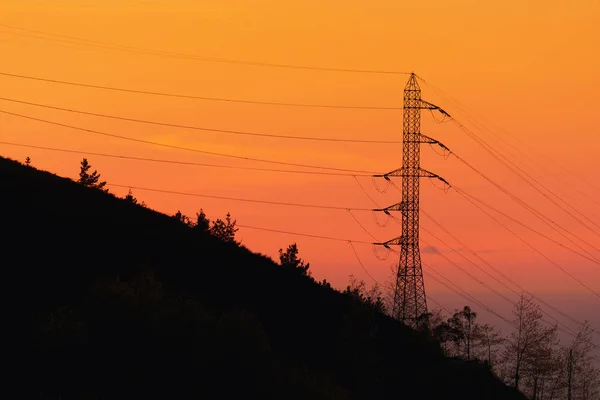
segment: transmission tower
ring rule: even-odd
[[[404,90],[403,121],[403,148],[402,167],[389,173],[377,176],[390,180],[390,177],[402,177],[401,193],[403,201],[380,210],[389,214],[390,211],[399,211],[402,216],[402,232],[401,236],[380,244],[388,248],[392,245],[400,246],[400,256],[397,272],[392,312],[394,317],[409,325],[413,325],[427,314],[427,302],[423,277],[419,244],[419,204],[420,178],[437,178],[449,186],[447,182],[439,176],[420,167],[420,143],[436,144],[447,150],[445,146],[436,140],[421,134],[420,130],[421,114],[421,109],[436,110],[449,117],[445,111],[438,107],[421,99],[421,91],[415,74],[411,74]]]

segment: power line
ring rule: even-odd
[[[131,89],[106,86],[82,83],[52,79],[28,76],[4,72],[0,72],[0,75],[16,78],[26,79],[51,83],[114,91],[140,94],[198,100],[226,102],[233,103],[294,107],[315,108],[346,109],[381,110],[401,110],[403,107],[358,106],[333,105],[274,102],[234,99],[228,98],[205,97],[200,96],[177,94]]]
[[[311,238],[327,240],[343,242],[358,243],[363,244],[367,244],[371,245],[373,243],[364,241],[356,240],[351,240],[339,238],[309,234],[279,230],[267,228],[244,225],[240,224],[236,224],[236,226],[248,229],[263,231],[275,233],[291,235],[296,236],[302,236]]]
[[[350,241],[350,245],[357,260],[361,267],[374,282],[380,287],[384,287],[381,283],[370,274],[364,264],[361,260],[352,243]],[[438,302],[429,295],[428,296],[428,301],[430,301],[439,307],[451,316],[454,315],[440,303]]]
[[[371,208],[351,208],[335,206],[296,203],[261,200],[212,195],[203,194],[160,189],[118,184],[107,183],[107,186],[111,186],[123,188],[127,188],[144,191],[177,195],[225,200],[274,205],[307,208],[311,208],[348,211],[352,210],[359,211],[371,211]]]
[[[541,232],[529,226],[492,206],[489,204],[458,187],[454,187],[455,190],[461,194],[467,196],[473,200],[492,210],[501,215],[520,226],[557,245],[593,263],[600,265],[600,261],[595,258],[590,257],[585,254],[581,253],[576,250],[566,246],[562,243],[555,240]]]
[[[447,284],[440,279],[436,278],[435,276],[429,275],[429,278],[433,279],[439,283],[443,285],[468,301],[472,301],[476,304],[480,306],[485,310],[501,319],[515,328],[515,324],[493,310],[487,306],[482,302],[473,296],[440,273],[427,264],[423,263],[424,266],[426,266],[429,272],[433,272],[438,275],[442,278],[446,280],[449,284]],[[569,331],[567,331],[557,326],[556,329],[572,337],[576,337],[577,335]],[[548,321],[542,318],[541,321],[551,326],[555,325]],[[590,341],[591,342],[587,342],[595,348],[599,346]],[[450,286],[451,285],[455,286],[458,290],[455,289]]]
[[[211,132],[225,133],[229,134],[271,138],[286,139],[336,142],[385,144],[401,144],[401,141],[371,140],[349,139],[342,139],[326,137],[312,137],[272,134],[253,132],[210,128],[195,126],[169,123],[124,117],[78,110],[48,105],[2,97],[0,97],[0,100],[44,108],[86,115],[125,121],[161,126]]]
[[[453,153],[457,159],[458,159],[464,164],[486,180],[514,201],[563,237],[568,240],[591,257],[595,259],[593,255],[560,230],[556,227],[558,227],[592,248],[599,251],[597,248],[569,230],[558,224],[533,207],[526,203],[522,200],[484,174],[461,157]]]
[[[530,181],[532,181],[562,202],[566,205],[598,228],[600,228],[600,226],[554,193],[544,185],[511,161],[491,146],[462,124],[455,119],[452,120],[472,139],[482,147],[497,160],[525,182],[549,201],[568,215],[600,237],[600,235],[597,231],[589,226],[579,218],[574,215],[563,207],[532,183]],[[505,163],[502,159],[506,161]]]
[[[532,245],[507,226],[503,224],[496,218],[478,205],[459,189],[453,186],[456,192],[461,195],[477,208],[483,212],[524,243],[533,250],[555,266],[564,273],[570,277],[586,289],[596,296],[600,298],[600,294],[584,283],[553,260]],[[391,184],[396,190],[401,191],[395,183],[390,180]]]
[[[487,261],[463,242],[422,208],[421,207],[421,212],[437,226],[456,241],[460,245],[503,278],[519,289],[555,312],[577,324],[578,325],[583,325],[583,323],[577,320],[553,306],[549,304],[545,301],[527,290]],[[480,269],[480,267],[461,253],[455,250],[449,245],[440,240],[444,244],[453,250],[470,263]],[[520,295],[516,290],[510,288],[510,287],[495,278],[493,278],[515,294]]]
[[[369,272],[360,259],[356,250],[352,243],[353,242],[349,242],[351,248],[353,252],[361,267],[366,273],[375,283],[381,287],[383,287]]]
[[[544,158],[552,164],[558,166],[565,171],[580,179],[591,187],[600,190],[600,188],[586,179],[580,174],[573,172],[557,161],[537,151],[535,147],[523,141],[517,136],[507,131],[500,128],[502,131],[533,152]],[[446,94],[440,89],[434,85],[426,81],[422,78],[418,77],[421,81],[436,91],[441,97],[446,99],[448,102],[453,103],[459,110],[461,107],[471,111],[473,114],[478,115],[475,111],[469,109],[466,105],[462,105],[459,101],[451,96]],[[536,164],[539,164],[530,159],[525,153],[521,152],[519,148],[515,146],[513,146],[502,138],[502,135],[495,134],[496,137],[503,141]],[[492,125],[496,125],[480,115],[479,116],[483,119],[488,121]],[[583,195],[595,202],[597,202],[589,196],[585,194]],[[494,130],[488,129],[492,133],[494,134]],[[481,122],[480,125],[485,127]]]
[[[441,239],[428,230],[421,226],[421,228],[447,247],[448,247],[467,261],[499,283],[516,295],[520,295],[520,294],[508,286],[462,254],[450,246]],[[437,251],[437,253],[457,268],[497,295],[502,298],[515,307],[516,303],[480,280],[459,266],[441,253]],[[578,325],[583,325],[583,324],[567,314],[560,311],[552,307],[550,307],[560,314]],[[560,322],[542,309],[541,310],[543,313],[556,320],[556,322],[568,330],[574,333],[567,325]],[[546,302],[540,299],[522,288],[522,290],[543,304],[548,305]]]
[[[459,295],[464,298],[468,301],[471,301],[483,308],[485,310],[501,319],[508,324],[513,325],[510,321],[493,310],[477,299],[459,286],[434,269],[429,265],[423,262],[421,263],[427,268],[429,272],[432,272],[438,275],[442,278],[446,280],[449,284],[447,284],[434,276],[430,275],[429,278],[433,279]],[[455,290],[452,286],[456,287]]]
[[[503,224],[496,218],[490,214],[468,197],[460,191],[456,192],[460,194],[477,208],[483,212],[495,221],[506,229],[525,244],[544,258],[551,263],[586,289],[596,296],[600,298],[600,294],[584,283],[557,263],[551,259],[546,255],[532,245],[527,241],[519,236],[514,231]]]
[[[276,169],[253,167],[249,167],[226,165],[170,160],[150,158],[130,156],[95,152],[81,150],[77,150],[31,145],[19,143],[0,141],[0,144],[4,145],[27,148],[50,151],[60,152],[83,155],[90,155],[104,157],[137,161],[172,164],[201,167],[207,167],[244,170],[283,173],[334,176],[346,176],[350,177],[361,176],[371,176],[368,174],[359,174],[313,171],[290,170],[280,169]]]
[[[454,235],[445,228],[427,212],[423,209],[420,210],[422,212],[447,234],[451,236],[460,244],[467,249],[500,275],[529,295],[559,314],[565,317],[578,325],[584,325],[579,321],[578,321],[569,315],[557,309],[525,289],[509,278],[507,276],[487,262],[462,242]],[[515,294],[518,295],[520,294],[486,271],[481,267],[446,243],[440,238],[424,227],[420,226],[421,230],[422,229],[447,247],[496,281]],[[509,299],[481,281],[445,256],[438,251],[437,253],[453,265],[476,281],[490,290],[511,304],[516,305],[513,301]],[[554,319],[561,325],[567,329],[572,330],[566,325],[561,323],[542,309],[543,313]],[[397,218],[391,215],[391,218],[395,219]],[[426,245],[428,244],[424,241],[423,241]]]
[[[514,302],[507,297],[476,277],[451,259],[440,252],[436,250],[436,254],[438,255],[465,274],[478,283],[494,293],[509,303],[514,305]],[[433,247],[422,239],[421,240],[426,246]],[[437,238],[436,236],[432,234],[428,231],[424,229],[428,233]]]
[[[13,32],[5,32],[10,34],[26,36],[41,39],[58,41],[80,45],[86,43],[91,46],[114,50],[126,51],[143,54],[157,55],[164,56],[210,62],[224,63],[264,67],[306,70],[333,72],[372,74],[397,75],[410,75],[410,72],[405,72],[389,70],[356,69],[340,68],[333,68],[313,66],[259,62],[223,58],[209,57],[157,50],[148,49],[134,46],[129,46],[80,38],[64,35],[57,34],[36,30],[31,30],[4,24],[0,24],[2,27],[51,36],[79,41],[83,43],[75,43],[67,41],[22,34]]]
[[[545,173],[549,174],[556,180],[570,188],[597,205],[600,205],[600,202],[593,197],[581,190],[578,185],[574,186],[560,178],[560,177],[549,168],[545,168],[543,164],[534,160],[530,155],[525,152],[518,146],[516,146],[504,139],[503,135],[500,135],[473,116],[469,115],[468,111],[472,112],[473,114],[478,115],[476,112],[461,104],[455,99],[448,95],[446,95],[438,88],[431,84],[425,83],[437,92],[439,96],[457,107],[455,111],[465,117],[468,121],[481,128],[484,133],[486,131],[492,134],[492,141],[494,137],[511,148],[517,153],[530,162],[533,167],[537,167]],[[523,145],[528,147],[535,152],[535,149],[523,142],[517,137],[505,131],[503,132],[514,138]],[[563,196],[569,199],[573,200],[570,195],[562,192]],[[547,157],[542,155],[545,158],[555,164],[557,164]],[[514,155],[512,155],[517,159],[520,158]],[[588,185],[593,186],[589,181]],[[467,111],[461,110],[462,108],[466,109]],[[485,120],[485,117],[481,116],[480,117]],[[494,124],[488,121],[493,126]]]
[[[378,243],[381,242],[380,240],[373,235],[365,228],[363,224],[360,223],[360,222],[352,212],[352,209],[348,208],[346,209],[353,219],[365,233]],[[371,211],[371,209],[368,210]],[[356,210],[358,209],[353,209]]]
[[[1,109],[0,112],[5,114],[36,121],[58,126],[113,138],[162,147],[193,152],[203,154],[250,161],[292,166],[344,172],[361,173],[370,173],[367,171],[355,170],[339,168],[318,166],[305,164],[291,163],[287,162],[261,159],[207,151],[180,146],[166,144],[147,140],[139,139],[113,134],[90,129],[78,127],[71,125],[59,123],[39,118],[24,115],[10,112]]]

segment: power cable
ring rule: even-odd
[[[533,250],[574,280],[597,297],[600,298],[600,294],[584,283],[557,263],[551,259],[546,255],[532,245],[527,241],[515,233],[514,231],[503,224],[496,218],[490,214],[468,197],[465,195],[463,195],[461,191],[456,191],[459,193],[473,205],[491,218],[506,229]]]
[[[385,287],[369,273],[364,264],[361,260],[359,256],[351,242],[350,241],[350,245],[358,262],[362,268],[373,281],[380,287]],[[436,305],[451,316],[454,314],[447,309],[439,302],[438,302],[429,295],[427,295],[427,300],[430,301]]]
[[[439,89],[432,84],[428,84],[431,88],[435,90],[441,98],[454,105],[457,107],[456,112],[464,117],[473,124],[480,127],[484,132],[487,131],[494,137],[498,139],[514,150],[517,153],[530,162],[532,166],[539,168],[545,173],[550,175],[557,181],[563,184],[581,195],[597,205],[600,205],[600,202],[593,197],[581,190],[578,186],[574,186],[562,179],[549,168],[545,168],[543,164],[539,162],[537,162],[519,147],[514,145],[508,141],[504,139],[503,135],[497,133],[476,118],[472,116],[466,111],[461,111],[462,107],[476,115],[478,114],[451,97],[446,95]],[[523,145],[524,145],[535,151],[532,147],[524,143],[517,137],[508,132],[504,132],[509,136],[513,137]],[[566,197],[574,201],[569,195],[564,192],[561,193]],[[557,164],[545,156],[543,156],[554,164]],[[481,116],[480,117],[485,120],[485,117]],[[519,157],[513,155],[513,157],[517,158]],[[488,121],[490,124],[495,125],[494,124]]]
[[[453,153],[455,157],[498,189],[522,207],[524,208],[545,224],[576,246],[585,253],[598,261],[591,253],[578,244],[572,239],[566,235],[561,230],[557,229],[560,228],[571,235],[599,252],[600,250],[588,242],[572,232],[558,224],[554,221],[543,214],[533,207],[529,205],[519,198],[484,174],[461,157]]]
[[[472,301],[476,304],[480,306],[485,310],[501,319],[515,328],[515,323],[511,321],[499,314],[471,295],[459,286],[454,283],[449,279],[445,277],[440,273],[429,266],[427,264],[423,263],[427,268],[430,272],[433,272],[441,277],[446,280],[449,284],[444,283],[441,279],[438,279],[434,276],[429,275],[429,278],[431,278],[443,285],[468,301]],[[572,337],[576,337],[577,335],[569,331],[565,331],[565,330],[550,322],[542,318],[541,321],[545,323],[550,326],[556,326],[556,329]],[[591,342],[585,342],[598,349],[598,345],[590,341]],[[455,286],[458,290],[452,288],[450,285]]]
[[[600,237],[600,233],[589,226],[579,218],[574,215],[559,204],[535,185],[530,181],[532,181],[562,202],[600,230],[600,225],[596,224],[595,222],[558,196],[555,193],[503,155],[470,130],[461,123],[455,119],[452,119],[465,133],[489,153],[493,157],[507,168],[558,208],[592,232]]]
[[[581,253],[574,249],[570,248],[539,231],[527,225],[515,218],[503,212],[480,199],[467,192],[463,188],[454,187],[455,190],[461,194],[468,197],[477,202],[501,215],[518,225],[553,243],[560,247],[565,249],[593,263],[600,265],[600,261],[585,254]]]
[[[508,324],[513,325],[512,322],[507,319],[490,308],[463,289],[434,269],[426,263],[422,263],[429,271],[437,275],[446,280],[449,283],[447,284],[440,279],[434,276],[430,275],[429,278],[431,278],[438,282],[467,300],[467,301],[471,301],[478,305],[491,314],[501,319]],[[452,288],[453,285],[456,289]]]
[[[538,152],[536,148],[521,140],[518,136],[514,135],[507,131],[501,129],[509,136],[513,138],[523,146],[527,147],[531,152],[535,153],[549,161],[552,165],[556,165],[565,171],[578,178],[590,186],[600,191],[600,187],[590,182],[582,176],[570,170],[559,162],[547,156],[540,152]],[[445,94],[442,90],[418,76],[416,77],[437,92],[441,97],[446,99],[448,102],[452,103],[458,108],[464,108],[479,116],[481,118],[488,121],[489,124],[496,125],[465,105],[461,104],[458,100],[449,95]],[[526,157],[529,157],[523,153],[516,147],[505,141],[510,146],[514,148]],[[503,141],[502,135],[495,135]],[[493,130],[489,129],[490,132],[494,133]],[[534,160],[530,160],[536,164]],[[591,199],[591,197],[587,196],[586,197]],[[484,125],[480,123],[480,125]]]
[[[83,155],[89,155],[112,158],[132,160],[137,161],[162,163],[191,166],[220,168],[271,172],[314,175],[335,176],[346,176],[350,177],[361,176],[371,176],[368,174],[358,174],[314,171],[291,170],[236,166],[182,161],[149,158],[121,155],[69,149],[48,147],[44,146],[38,146],[12,142],[0,141],[0,145],[5,145],[26,148]]]
[[[403,107],[356,106],[336,105],[308,104],[260,101],[225,98],[208,97],[189,95],[167,93],[132,89],[114,87],[90,84],[67,81],[29,76],[4,72],[0,72],[0,75],[9,77],[39,81],[51,83],[98,89],[139,94],[178,98],[199,100],[249,104],[277,106],[301,107],[310,108],[350,109],[377,110],[401,110]]]
[[[421,207],[421,212],[437,226],[448,235],[454,239],[457,243],[468,251],[500,276],[523,292],[527,294],[558,314],[570,320],[578,325],[583,325],[583,323],[575,319],[568,314],[563,312],[527,290],[505,274],[497,268],[496,268],[468,246],[441,224],[430,214]],[[449,245],[440,240],[441,242],[454,251],[470,263],[480,269],[482,269],[471,260],[459,252],[455,250]],[[509,290],[513,292],[514,294],[519,295],[517,291],[509,287],[509,286],[494,278],[496,280]],[[552,316],[546,313],[549,317],[553,318]]]
[[[345,239],[326,236],[317,235],[302,233],[273,229],[260,227],[256,227],[247,225],[240,224],[236,224],[236,226],[247,229],[263,231],[275,233],[306,237],[333,241],[346,242],[354,243],[367,244],[371,245],[373,243],[364,241],[356,240],[351,240]]]
[[[294,203],[251,199],[222,196],[176,191],[142,187],[127,185],[107,183],[107,186],[111,186],[123,188],[127,188],[144,191],[177,195],[225,200],[273,205],[309,208],[313,208],[335,210],[341,210],[348,211],[355,218],[351,211],[351,210],[360,211],[371,211],[371,208],[351,208],[334,206],[311,204]]]
[[[475,202],[465,195],[455,187],[453,186],[456,191],[464,197],[472,204],[483,212],[503,227],[533,250],[544,258],[568,276],[570,277],[586,289],[596,296],[600,298],[600,294],[595,291],[553,260],[532,245],[527,241],[515,233],[514,231],[503,224],[501,222],[475,203]],[[396,190],[400,191],[397,185],[390,180],[392,185]]]
[[[326,137],[313,137],[271,134],[245,131],[229,130],[210,128],[153,121],[123,117],[99,113],[90,112],[66,108],[47,105],[8,98],[0,97],[0,100],[50,109],[80,114],[112,119],[161,126],[201,131],[222,133],[247,136],[272,138],[317,141],[341,142],[348,143],[375,144],[401,144],[401,141],[371,140],[349,139],[342,139]]]
[[[510,291],[518,296],[521,295],[520,294],[489,273],[466,257],[447,244],[445,242],[422,226],[419,227],[458,254],[477,268],[505,287]],[[515,307],[515,302],[494,289],[465,270],[438,251],[437,254],[443,257],[447,261],[467,275]],[[550,315],[541,308],[542,312],[554,320],[565,328],[573,333],[575,333],[570,327]],[[583,324],[565,313],[560,312],[558,313],[572,321],[578,325],[583,325]],[[537,297],[530,294],[534,298],[538,299]],[[541,301],[542,304],[548,304],[545,302]],[[524,292],[528,293],[530,292],[524,290]]]
[[[256,62],[241,60],[221,58],[209,57],[172,52],[142,48],[92,40],[63,35],[36,30],[32,30],[4,24],[0,24],[2,27],[39,34],[80,41],[81,43],[66,42],[66,43],[77,44],[87,43],[88,45],[115,50],[134,52],[144,54],[167,56],[209,62],[227,63],[253,66],[279,68],[320,71],[371,74],[400,75],[410,75],[410,72],[405,72],[389,70],[354,69],[340,68],[333,68],[287,64],[281,64],[261,62]],[[59,40],[15,33],[5,31],[5,33],[27,36],[47,40]]]
[[[214,152],[205,151],[191,148],[161,143],[147,140],[139,139],[113,134],[85,128],[78,127],[71,125],[59,123],[43,119],[10,112],[1,109],[0,112],[5,114],[58,126],[109,137],[140,143],[162,147],[193,152],[203,154],[238,159],[249,161],[261,162],[299,167],[312,168],[326,170],[331,170],[344,172],[361,173],[368,173],[368,171],[357,170],[329,167],[316,166],[312,165],[293,163],[278,161],[261,159]]]
[[[472,274],[462,267],[457,263],[453,261],[442,253],[436,250],[436,254],[441,257],[456,268],[468,276],[472,279],[492,292],[511,304],[514,305],[515,303],[510,299],[481,280]],[[432,246],[426,241],[422,239],[421,240],[425,245],[435,249],[436,248]],[[423,227],[420,228],[423,229]]]

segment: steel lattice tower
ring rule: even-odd
[[[411,74],[404,90],[403,121],[403,153],[401,174],[402,180],[402,206],[400,210],[402,217],[402,231],[400,247],[400,255],[392,314],[404,322],[413,321],[427,313],[427,306],[419,244],[419,199],[421,170],[420,165],[420,145],[421,141],[420,124],[420,117],[422,105],[421,91],[415,75]]]
[[[389,181],[391,177],[402,177],[402,202],[378,210],[390,215],[390,211],[397,211],[402,213],[402,236],[377,244],[388,248],[392,245],[400,247],[400,255],[395,288],[392,312],[392,316],[408,325],[416,325],[417,321],[427,315],[427,305],[421,261],[419,242],[419,195],[421,178],[433,178],[441,181],[448,186],[448,182],[438,175],[420,167],[420,143],[425,143],[439,146],[446,151],[450,151],[445,145],[430,137],[423,135],[420,131],[421,109],[440,111],[445,117],[451,118],[449,114],[439,107],[421,99],[421,91],[417,81],[417,76],[412,73],[404,89],[403,121],[403,148],[402,167],[382,175],[374,175],[374,177],[382,177]]]

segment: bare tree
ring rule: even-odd
[[[476,329],[475,335],[476,347],[477,350],[476,355],[477,358],[486,362],[492,368],[496,366],[498,362],[498,358],[499,346],[504,343],[506,339],[502,335],[499,330],[492,325],[486,324],[481,325],[477,324],[475,329]]]
[[[515,329],[506,340],[503,356],[506,377],[516,389],[520,389],[522,382],[527,381],[528,389],[534,398],[538,397],[540,382],[557,369],[555,359],[554,347],[557,343],[557,326],[549,327],[544,326],[542,319],[543,315],[539,307],[531,297],[522,294],[513,311],[514,317],[513,324]]]
[[[587,321],[582,326],[580,330],[571,344],[564,352],[566,369],[566,380],[567,400],[588,400],[600,398],[600,370],[594,366],[594,358],[592,354],[595,346],[592,342],[592,336],[593,330]]]

